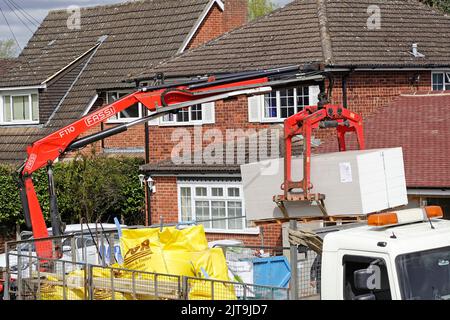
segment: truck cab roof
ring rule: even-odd
[[[323,248],[324,252],[335,252],[339,250],[345,250],[386,253],[397,255],[407,253],[428,250],[443,247],[450,246],[450,221],[439,219],[432,219],[430,225],[430,221],[423,221],[414,223],[381,227],[375,227],[367,225],[356,225],[352,228],[347,228],[343,230],[326,234],[324,238],[324,244]]]

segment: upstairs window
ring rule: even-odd
[[[298,87],[300,88],[284,89],[275,91],[265,95],[264,100],[264,115],[263,120],[280,120],[285,119],[303,110],[304,106],[310,106],[309,87]]]
[[[432,89],[433,91],[437,91],[450,90],[450,72],[433,72],[432,75]]]
[[[297,113],[302,111],[307,106],[317,105],[318,101],[318,96],[320,92],[319,86],[302,86],[295,88],[289,88],[276,90],[264,95],[260,95],[249,97],[249,122],[281,122]]]
[[[5,93],[0,96],[0,104],[2,112],[0,114],[0,123],[7,125],[22,124],[35,124],[39,123],[39,98],[37,92],[30,93]]]
[[[165,126],[176,126],[195,125],[210,124],[215,123],[215,102],[210,103],[200,104],[191,106],[183,109],[177,113],[171,114],[173,113],[167,114],[160,118],[160,125]]]
[[[196,105],[180,110],[178,113],[174,114],[169,114],[165,115],[162,119],[162,124],[185,123],[194,123],[196,122],[201,123],[203,119],[202,106],[203,105]]]
[[[141,103],[137,103],[125,110],[110,118],[108,122],[112,123],[116,123],[131,122],[136,120],[142,118],[143,114],[142,107]],[[120,91],[114,92],[107,92],[107,104],[109,105],[131,93]]]

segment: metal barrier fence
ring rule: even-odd
[[[235,275],[239,275],[246,274],[249,270],[250,266],[245,262],[256,262],[262,258],[285,257],[289,264],[291,271],[291,278],[289,286],[292,292],[293,285],[298,288],[296,297],[289,297],[292,299],[319,299],[321,287],[321,257],[317,255],[314,251],[306,247],[298,246],[297,251],[297,263],[291,261],[290,251],[290,247],[251,246],[228,245],[217,245],[217,247],[221,247],[224,251],[230,272]],[[292,272],[293,268],[297,268],[297,280],[294,279],[294,272]]]
[[[289,300],[289,288],[283,288],[240,283],[236,282],[222,281],[207,279],[202,279],[186,277],[185,280],[185,286],[186,290],[189,294],[188,300],[232,300],[236,298],[240,300]]]
[[[99,244],[94,245],[95,249],[91,245],[77,248],[78,234],[65,236],[45,239],[11,242],[6,244],[6,258],[7,268],[4,279],[6,279],[4,299],[10,300],[161,300],[279,300],[289,299],[289,289],[209,279],[203,279],[125,269],[106,266],[107,262],[114,262],[116,259],[109,259],[106,253]],[[61,257],[38,258],[35,249],[44,244],[54,251],[59,248]],[[115,244],[113,237],[109,237],[109,257],[114,257],[113,249]],[[101,264],[94,264],[86,261],[97,261]],[[86,260],[78,258],[83,255]],[[63,245],[71,242],[71,246]]]
[[[299,247],[298,254],[298,284],[298,299],[319,299],[321,292],[321,256],[312,250],[305,247]]]

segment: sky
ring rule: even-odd
[[[36,30],[38,26],[46,16],[49,10],[56,9],[65,9],[73,5],[81,6],[79,7],[125,2],[125,0],[0,0],[0,7],[3,14],[0,11],[0,40],[11,39],[14,34],[19,44],[21,50],[26,44]],[[277,5],[282,6],[292,1],[293,0],[271,0]],[[12,30],[8,27],[8,22]]]

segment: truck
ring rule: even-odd
[[[316,228],[313,232],[322,244],[314,246],[319,262],[312,266],[318,268],[320,294],[313,296],[312,299],[333,300],[450,300],[450,221],[442,219],[443,215],[442,208],[433,206],[401,210],[370,215],[367,221],[362,223],[354,223],[337,227]],[[300,234],[298,230],[290,232]]]

